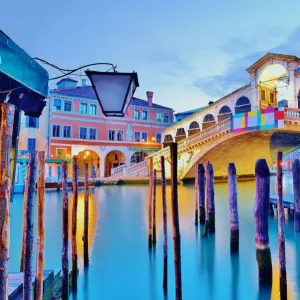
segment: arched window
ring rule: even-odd
[[[198,123],[199,122],[194,121],[190,124],[189,129],[199,129],[200,127]]]
[[[235,114],[242,113],[250,112],[251,110],[251,104],[248,98],[244,96],[238,99],[235,106]]]
[[[214,116],[211,114],[207,114],[204,118],[203,122],[205,123],[208,122],[214,122],[215,120]]]
[[[219,112],[220,116],[222,114],[227,114],[231,113],[231,112],[230,108],[226,105],[222,107]]]
[[[283,99],[279,101],[278,102],[278,107],[288,107],[288,101],[284,99]],[[299,102],[299,98],[300,98],[298,95],[298,100]]]

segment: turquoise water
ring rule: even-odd
[[[78,215],[78,246],[80,270],[77,295],[73,295],[72,299],[175,299],[173,252],[170,197],[170,187],[167,188],[168,205],[169,271],[169,284],[168,295],[164,296],[162,288],[163,248],[161,190],[158,186],[157,213],[157,245],[155,250],[149,253],[147,242],[147,228],[148,186],[107,186],[90,189],[90,220],[89,225],[90,267],[85,271],[83,267],[83,247],[81,238],[83,230],[83,190],[80,189]],[[216,220],[216,234],[207,238],[202,237],[203,227],[196,228],[194,224],[194,186],[179,186],[179,200],[181,243],[183,299],[278,299],[279,289],[278,249],[277,244],[277,217],[269,217],[269,230],[273,267],[273,291],[259,290],[254,240],[254,224],[253,211],[255,182],[238,182],[238,195],[240,230],[240,248],[239,255],[231,256],[229,244],[230,233],[227,188],[226,184],[215,184]],[[61,193],[47,191],[45,207],[45,269],[59,269],[61,264]],[[300,299],[300,235],[293,232],[293,221],[287,219],[285,226],[288,288],[289,299]],[[15,195],[11,208],[11,233],[10,272],[18,271],[20,263],[22,224],[22,195]],[[292,195],[290,176],[286,175],[284,185],[286,198]],[[274,183],[270,193],[274,193]],[[72,199],[70,190],[70,208]]]

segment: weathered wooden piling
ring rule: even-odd
[[[230,242],[230,246],[231,252],[237,252],[239,249],[239,225],[238,212],[237,191],[237,184],[236,171],[235,164],[233,163],[229,163],[228,170],[228,192],[229,198],[230,220],[230,227],[231,231]]]
[[[268,225],[268,210],[270,194],[270,174],[268,166],[265,159],[259,159],[256,163],[255,169],[256,183],[256,191],[254,211],[255,223],[255,234],[256,256],[257,261],[258,265],[259,277],[259,282],[263,284],[272,285],[272,265],[270,248],[269,244]]]
[[[300,232],[300,163],[299,159],[295,159],[293,163],[292,169],[293,177],[293,181],[294,199],[294,229],[296,232]]]
[[[43,291],[44,269],[44,207],[45,185],[45,152],[41,150],[38,154],[38,167],[37,190],[37,241],[36,264],[36,274],[35,297],[36,300],[43,300]]]
[[[84,234],[83,238],[84,248],[84,266],[88,266],[89,264],[89,258],[88,239],[88,234],[89,214],[89,194],[88,175],[88,164],[84,164]]]
[[[38,153],[34,152],[30,154],[29,161],[29,174],[28,185],[26,186],[27,192],[27,199],[26,226],[25,245],[24,268],[23,298],[25,300],[31,300],[33,296],[32,279],[33,274],[32,270],[33,258],[33,240],[34,236],[33,231],[33,200],[35,192],[36,184],[37,162],[37,154]]]
[[[199,218],[200,224],[205,224],[205,170],[203,164],[198,164],[197,167],[197,176],[198,194],[199,213]]]
[[[61,165],[62,167],[62,192],[63,196],[62,205],[62,299],[64,300],[68,299],[69,293],[69,273],[68,252],[68,227],[69,223],[68,216],[68,180],[67,182],[68,176],[68,169],[67,162],[63,161]]]
[[[9,243],[10,221],[10,194],[11,190],[10,169],[10,160],[12,140],[12,136],[14,117],[15,109],[14,105],[1,103],[0,105],[1,111],[1,128],[0,159],[0,229],[0,299],[8,299],[8,274],[9,252]]]
[[[280,277],[280,291],[281,299],[287,299],[287,290],[286,269],[286,264],[285,245],[284,222],[284,218],[283,195],[283,172],[282,168],[283,160],[282,162],[283,156],[282,152],[277,152],[277,205],[278,227],[278,239],[279,255]]]
[[[149,159],[149,196],[148,215],[148,247],[149,249],[152,248],[153,240],[153,225],[152,220],[153,222],[152,207],[153,203],[152,202],[152,197],[153,179],[152,175],[153,173],[153,159],[151,156]]]
[[[26,176],[24,193],[23,202],[23,218],[22,237],[22,242],[21,253],[20,272],[23,272],[24,270],[24,264],[25,250],[25,246],[26,228],[26,221],[27,203],[27,189],[29,178],[29,176],[30,168],[29,163],[26,168]]]
[[[198,165],[196,165],[195,168],[195,189],[194,187],[195,193],[195,224],[197,227],[198,223],[198,209],[199,205],[198,200],[199,196],[198,187],[199,189],[198,184]]]
[[[181,276],[182,278],[181,269],[181,244],[180,231],[179,220],[178,197],[178,183],[177,174],[178,170],[177,166],[178,158],[177,143],[173,143],[170,145],[171,159],[171,189],[172,211],[173,234],[174,248],[174,254],[175,276],[176,296],[176,300],[182,300],[182,283]]]
[[[208,160],[206,170],[206,205],[205,209],[206,213],[205,230],[204,235],[206,236],[210,233],[215,233],[215,213],[214,192],[214,173],[212,165]]]
[[[156,242],[156,169],[154,169],[153,174],[153,188],[152,186],[153,194],[152,198],[153,200],[153,243],[155,246]]]
[[[167,227],[167,213],[166,192],[166,186],[165,167],[165,163],[164,156],[162,156],[161,159],[161,174],[162,194],[162,198],[163,218],[163,224],[164,240],[163,247],[164,257],[163,262],[164,260],[163,271],[163,290],[167,292],[168,286],[168,248]]]
[[[77,243],[76,239],[77,229],[77,219],[78,197],[78,172],[77,156],[73,156],[72,161],[72,179],[73,197],[72,218],[72,289],[75,290],[77,289],[77,282],[78,262]]]

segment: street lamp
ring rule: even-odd
[[[137,73],[134,72],[132,73],[102,72],[86,70],[88,71],[84,71],[90,80],[94,90],[100,106],[104,115],[108,117],[124,117],[127,110],[129,104],[133,96],[136,89],[139,85]]]

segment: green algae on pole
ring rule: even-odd
[[[197,227],[198,223],[198,206],[199,208],[198,199],[198,193],[199,195],[198,188],[198,165],[196,165],[195,168],[196,169],[195,172],[195,184],[194,188],[195,192],[195,224]]]
[[[45,151],[38,151],[38,167],[37,190],[37,241],[36,264],[36,273],[35,296],[35,300],[43,300],[43,293],[44,271],[44,213],[45,191]]]
[[[171,191],[172,213],[172,221],[173,227],[172,225],[173,233],[174,256],[175,274],[175,280],[176,300],[182,300],[182,285],[181,262],[181,242],[180,231],[179,220],[178,197],[178,182],[177,177],[178,169],[177,165],[178,159],[177,143],[173,143],[170,145],[171,159]]]
[[[84,165],[84,233],[83,237],[84,249],[84,266],[88,266],[89,264],[88,236],[89,213],[89,194],[88,175],[88,165],[86,162]]]
[[[63,196],[62,203],[62,299],[64,300],[68,299],[69,295],[69,272],[68,265],[69,267],[68,258],[68,231],[69,227],[68,212],[68,169],[67,162],[63,161],[61,165],[62,167],[62,192]]]
[[[198,164],[197,167],[197,177],[198,183],[197,181],[198,189],[198,195],[199,213],[199,218],[200,224],[205,224],[205,170],[203,164]]]
[[[153,174],[153,188],[152,186],[153,194],[152,198],[153,202],[153,243],[155,246],[156,242],[156,169],[154,169]]]
[[[77,243],[76,239],[77,227],[77,220],[78,198],[78,171],[77,156],[73,156],[72,161],[72,181],[73,197],[72,218],[72,289],[75,290],[77,289],[77,282],[78,262]]]
[[[14,119],[15,109],[14,105],[1,103],[0,105],[1,111],[1,135],[0,151],[0,188],[0,237],[1,235],[0,244],[0,299],[8,299],[8,274],[9,252],[9,239],[10,217],[10,196],[11,190],[10,167],[10,161],[12,142],[12,136]]]
[[[32,269],[33,259],[33,241],[34,237],[33,228],[33,200],[35,192],[36,184],[37,162],[37,154],[38,153],[34,152],[30,154],[29,161],[29,173],[28,184],[26,188],[27,190],[27,198],[26,225],[25,246],[24,269],[23,300],[31,300],[33,297],[33,288],[32,281],[33,273]]]
[[[300,232],[300,163],[299,159],[295,159],[293,163],[292,169],[293,177],[293,181],[294,199],[294,229],[296,232]]]
[[[230,248],[232,253],[234,252],[238,252],[239,248],[239,225],[238,212],[237,191],[237,186],[236,171],[235,164],[233,163],[229,163],[228,170],[228,192],[229,198],[230,220],[230,228],[231,232],[230,241]]]
[[[270,174],[268,166],[265,159],[259,159],[256,163],[255,169],[256,183],[256,190],[254,210],[255,226],[255,234],[256,256],[257,261],[258,265],[259,277],[259,283],[263,284],[272,285],[272,264],[270,248],[269,244],[268,225],[268,212],[270,193]]]
[[[168,253],[167,234],[167,214],[166,193],[166,188],[165,167],[165,163],[164,156],[161,156],[161,176],[162,194],[162,198],[163,218],[163,227],[164,239],[163,248],[164,256],[163,263],[164,261],[163,270],[163,290],[166,292],[168,288],[168,256],[167,251]]]
[[[149,162],[149,196],[148,215],[148,248],[150,249],[152,248],[153,240],[153,226],[152,222],[153,218],[152,211],[152,187],[153,187],[152,183],[153,165],[153,159],[154,158],[150,157]]]
[[[215,213],[214,192],[214,173],[212,164],[208,161],[207,163],[206,172],[206,203],[205,201],[206,206],[205,209],[206,213],[205,228],[204,235],[206,236],[210,233],[215,233]]]
[[[286,264],[285,245],[284,222],[284,218],[283,195],[283,172],[282,168],[283,160],[282,162],[283,156],[282,152],[277,152],[277,160],[276,158],[277,166],[277,205],[278,227],[278,238],[279,256],[280,278],[280,295],[282,300],[287,299],[287,290],[286,269]]]

